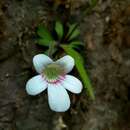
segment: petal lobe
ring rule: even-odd
[[[39,54],[33,57],[33,64],[35,68],[35,69],[38,73],[42,73],[43,70],[46,65],[52,63],[53,62],[51,58],[50,59],[47,55],[41,54]]]
[[[71,56],[67,55],[63,57],[56,61],[56,63],[61,64],[65,69],[65,73],[69,73],[73,68],[75,63],[73,58]]]
[[[70,75],[66,75],[64,81],[63,80],[62,84],[64,87],[65,88],[70,91],[70,92],[75,93],[77,94],[81,92],[83,87],[81,81],[75,77]]]
[[[37,75],[39,76],[35,76],[29,80],[28,81],[26,85],[26,90],[29,95],[36,95],[40,93],[46,89],[47,87],[47,82],[43,79],[41,75]]]
[[[64,112],[68,110],[70,106],[70,99],[68,94],[66,90],[62,86],[58,84],[59,85],[52,84],[48,84],[48,95],[49,105],[52,110],[58,112]]]

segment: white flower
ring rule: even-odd
[[[69,109],[70,105],[70,99],[66,89],[73,93],[80,93],[82,89],[82,83],[76,78],[74,76],[68,75],[66,74],[68,73],[73,69],[74,65],[74,59],[70,56],[69,55],[65,56],[54,62],[54,61],[47,56],[43,54],[39,54],[33,57],[33,64],[36,70],[39,74],[40,75],[35,76],[28,81],[26,85],[26,90],[29,95],[36,95],[42,92],[47,88],[49,104],[50,108],[54,111],[59,112],[63,112]]]

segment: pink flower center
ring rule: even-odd
[[[49,83],[55,84],[59,83],[63,80],[64,80],[65,75],[64,71],[65,73],[64,68],[64,67],[59,64],[53,63],[49,64],[44,68],[42,75],[45,80]]]
[[[61,76],[57,77],[59,78],[53,79],[47,79],[44,75],[43,77],[45,81],[51,84],[56,84],[60,83],[65,79],[65,75]]]

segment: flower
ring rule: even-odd
[[[58,112],[63,112],[68,110],[70,106],[70,99],[68,94],[66,90],[68,90],[73,93],[75,93],[77,94],[81,92],[82,88],[82,84],[80,81],[80,80],[73,76],[66,74],[68,73],[73,69],[74,65],[74,60],[71,56],[67,55],[54,62],[53,60],[46,55],[42,54],[37,54],[39,55],[34,56],[33,60],[33,64],[35,68],[35,70],[40,74],[38,75],[33,77],[29,80],[28,81],[26,85],[26,90],[29,95],[37,95],[42,92],[47,88],[49,104],[51,110]]]

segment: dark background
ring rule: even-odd
[[[89,0],[66,0],[62,1],[58,0],[53,1],[49,0],[0,0],[0,130],[130,130],[130,0],[100,0],[94,8],[87,14],[83,15],[85,10],[89,8]],[[51,111],[48,106],[47,93],[45,92],[35,97],[28,96],[25,91],[25,85],[27,80],[34,75],[36,75],[32,65],[32,57],[43,50],[35,44],[35,29],[39,23],[45,24],[48,28],[52,27],[56,17],[60,17],[62,21],[80,22],[81,39],[85,45],[85,56],[86,68],[90,76],[94,89],[96,100],[92,101],[86,94],[85,90],[79,95],[71,95],[72,104],[70,110],[64,113],[56,113]]]

